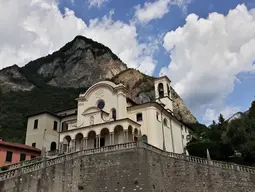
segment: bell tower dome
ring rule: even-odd
[[[171,83],[170,79],[166,76],[163,76],[158,78],[154,80],[155,94],[156,102],[157,102],[162,105],[164,105],[164,108],[167,110],[171,110],[169,111],[173,112],[172,97],[170,83]]]

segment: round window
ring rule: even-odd
[[[98,108],[102,110],[103,109],[105,105],[104,101],[99,101],[97,105]]]

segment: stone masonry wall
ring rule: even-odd
[[[255,188],[255,174],[233,170],[225,169],[214,166],[196,163],[184,159],[180,159],[167,156],[158,150],[142,147],[137,147],[105,152],[106,151],[91,154],[71,156],[73,157],[64,156],[60,159],[52,160],[53,164],[45,166],[46,162],[43,164],[38,164],[39,169],[28,173],[19,174],[19,176],[0,181],[0,192],[116,192],[131,192],[135,191],[152,192],[172,192],[176,191],[181,192],[206,192],[230,192],[235,192],[239,191],[246,192],[252,192]]]
[[[146,151],[147,157],[148,166],[149,174],[153,192],[219,192],[255,192],[255,174],[249,174],[233,170],[229,170],[207,165],[198,164],[194,162],[172,158],[167,158],[154,152],[150,151]]]

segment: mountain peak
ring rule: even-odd
[[[71,41],[61,48],[59,51],[63,51],[71,47],[71,46],[75,46],[76,44],[80,45],[83,44],[83,45],[85,44],[87,48],[90,48],[96,50],[100,51],[97,53],[102,54],[107,53],[111,54],[112,59],[116,60],[120,60],[122,62],[120,58],[111,51],[111,49],[103,44],[93,40],[84,36],[78,35]]]
[[[28,64],[21,68],[21,73],[27,78],[29,82],[33,84],[37,87],[48,85],[60,87],[72,87],[76,88],[81,87],[87,87],[91,85],[96,81],[102,80],[106,78],[111,78],[120,72],[128,68],[127,67],[126,64],[121,61],[109,48],[104,45],[86,37],[82,36],[76,36],[73,40],[69,42],[57,51],[49,55],[30,62]]]

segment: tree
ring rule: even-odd
[[[234,149],[242,154],[243,161],[247,163],[254,163],[255,161],[255,120],[253,117],[252,119],[248,117],[243,117],[243,118],[232,120],[227,127],[227,129],[222,138],[223,138],[224,143],[231,145],[233,149]]]
[[[206,125],[198,123],[197,121],[196,123],[190,124],[188,125],[193,129],[192,133],[193,137],[192,136],[192,141],[204,140],[202,139],[206,138],[206,134],[208,127],[207,129]]]
[[[248,117],[250,118],[254,118],[255,120],[255,99],[252,103],[250,109],[249,107],[249,112]]]
[[[225,120],[222,114],[220,114],[220,116],[218,118],[219,125],[223,125],[225,122]]]

